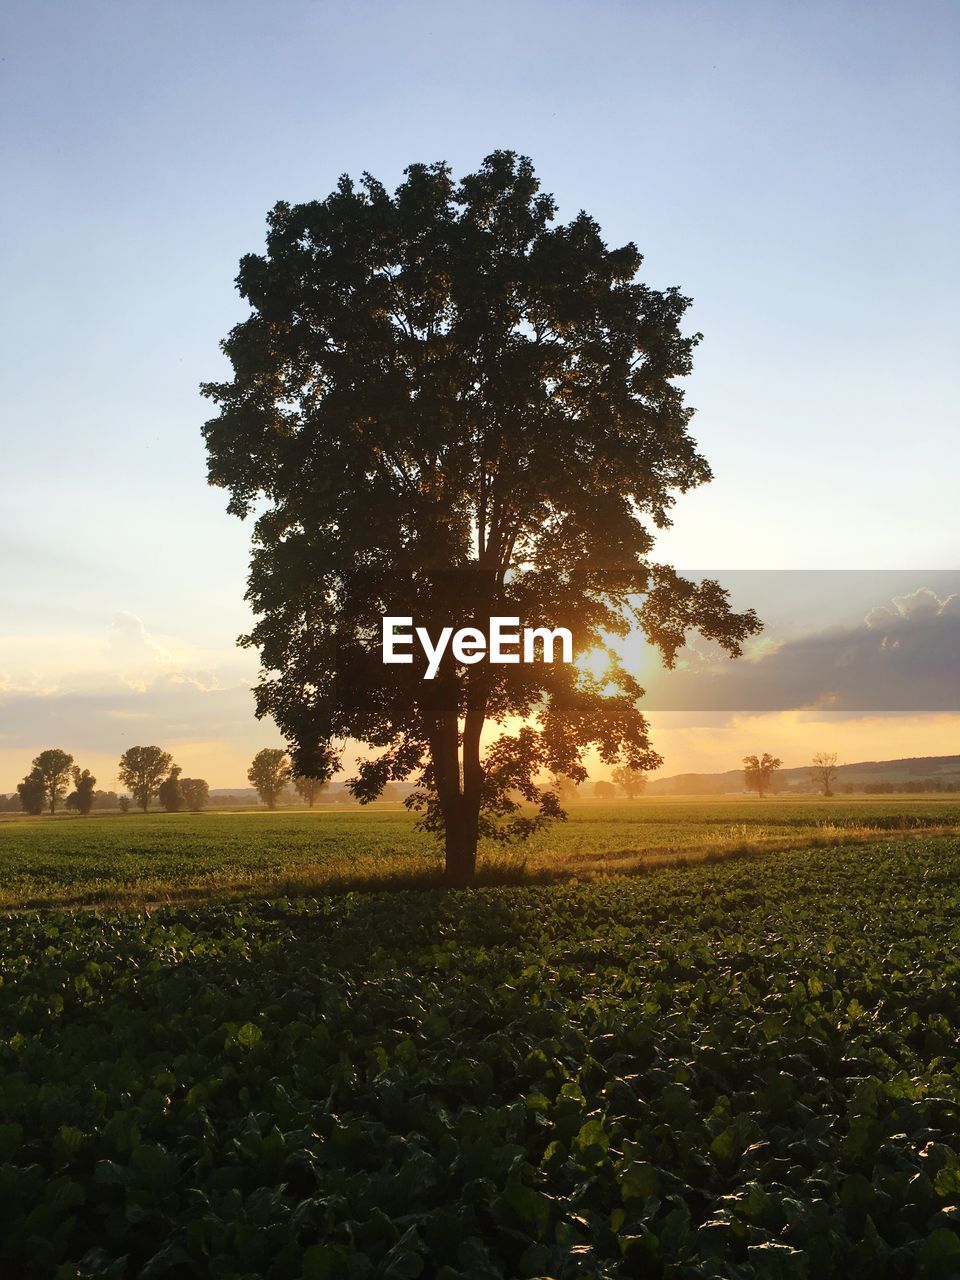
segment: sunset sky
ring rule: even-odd
[[[677,285],[694,299],[688,326],[705,334],[686,386],[695,435],[715,471],[714,483],[682,499],[655,554],[684,569],[769,572],[732,582],[772,625],[721,695],[690,670],[665,694],[651,687],[651,716],[666,772],[733,768],[746,751],[769,750],[794,765],[827,748],[846,761],[960,752],[960,568],[957,287],[960,8],[951,0],[904,3],[642,2],[449,4],[207,3],[41,5],[15,0],[5,6],[0,104],[7,193],[0,215],[4,247],[0,640],[0,792],[11,792],[40,748],[61,745],[113,788],[118,754],[133,743],[158,742],[213,786],[243,785],[252,752],[280,738],[252,715],[256,657],[233,643],[250,622],[243,600],[250,529],[225,513],[225,494],[207,487],[200,427],[211,411],[196,388],[226,371],[217,343],[244,313],[232,283],[242,254],[262,248],[265,214],[276,201],[323,198],[344,170],[397,184],[406,163],[446,159],[461,174],[498,147],[529,154],[566,220],[586,207],[612,244],[635,239],[651,286]],[[842,684],[855,653],[859,683]]]

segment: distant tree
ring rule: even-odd
[[[159,785],[157,793],[159,802],[166,811],[172,813],[179,812],[183,807],[183,796],[180,781],[181,768],[173,765],[166,779]]]
[[[97,790],[94,794],[92,807],[94,810],[107,809],[114,809],[118,808],[119,799],[117,793],[112,790],[107,791],[103,790]]]
[[[594,785],[594,796],[599,799],[610,800],[616,798],[616,788],[611,782],[604,780],[599,780]]]
[[[292,769],[286,751],[278,748],[264,748],[254,758],[247,775],[250,782],[256,789],[261,801],[271,810],[275,808],[278,800],[292,777]]]
[[[611,775],[613,782],[623,790],[630,801],[642,794],[648,782],[645,774],[642,770],[633,769],[628,766],[619,766],[613,770]]]
[[[123,795],[118,798],[118,807],[122,815],[129,812],[131,805],[131,797]]]
[[[70,778],[70,772],[73,765],[73,756],[58,748],[44,750],[33,760],[31,774],[39,780],[44,789],[45,802],[49,805],[49,811],[54,814],[58,802],[63,798]]]
[[[838,758],[837,753],[820,752],[814,755],[810,771],[811,778],[826,798],[833,795],[832,784],[838,773],[837,762]]]
[[[35,772],[27,775],[17,788],[22,808],[27,813],[36,816],[42,813],[46,797],[46,790],[42,779]]]
[[[205,780],[197,778],[181,778],[180,783],[180,788],[184,805],[189,810],[195,812],[202,810],[207,804],[209,796],[209,785]]]
[[[312,807],[319,796],[329,785],[329,780],[321,780],[298,775],[293,777],[293,785],[303,801]]]
[[[85,816],[89,814],[94,804],[96,779],[86,768],[82,771],[75,765],[71,771],[75,790],[67,797],[66,806]]]
[[[164,777],[170,770],[173,764],[172,756],[156,745],[131,747],[121,757],[118,768],[118,776],[121,783],[129,789],[135,802],[146,812],[152,799],[157,793]]]
[[[743,758],[745,786],[750,790],[756,790],[760,799],[773,785],[773,778],[775,771],[781,767],[782,763],[780,759],[765,753],[760,757],[752,755]]]
[[[550,774],[549,786],[556,794],[560,803],[565,804],[575,798],[579,784],[584,780],[565,773],[555,771]]]

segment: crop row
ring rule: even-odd
[[[495,1280],[499,1277],[881,1278],[960,1275],[960,1053],[957,1036],[960,922],[957,840],[931,837],[871,846],[786,853],[602,883],[450,893],[375,894],[121,915],[47,913],[7,918],[0,926],[0,1097],[0,1259],[13,1276],[196,1278]]]

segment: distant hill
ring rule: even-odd
[[[839,765],[834,790],[873,788],[887,784],[896,789],[920,789],[927,783],[943,786],[960,786],[960,755],[911,758],[883,761],[870,761]],[[651,779],[645,792],[650,795],[682,795],[739,793],[745,790],[741,768],[718,773],[687,773]],[[776,781],[778,791],[814,791],[809,765],[777,770]]]

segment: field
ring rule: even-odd
[[[950,1277],[960,1273],[960,1054],[955,1024],[960,970],[960,859],[957,838],[924,835],[655,870],[644,876],[457,892],[380,892],[130,912],[19,912],[0,922],[0,1097],[0,1261],[9,1276],[192,1278],[495,1280],[499,1277],[843,1278]]]
[[[891,800],[647,801],[573,806],[569,822],[539,837],[519,860],[487,849],[483,887],[460,894],[439,888],[437,857],[401,808],[3,820],[0,830],[0,1100],[0,1275],[33,1280],[534,1280],[715,1280],[949,1280],[960,1275],[960,803],[898,797]]]
[[[122,903],[138,905],[204,897],[322,892],[350,887],[401,887],[439,883],[437,847],[415,830],[413,817],[400,807],[377,806],[366,810],[337,807],[307,811],[204,813],[196,815],[160,813],[28,819],[13,816],[0,821],[0,907]],[[885,833],[960,830],[960,797],[835,800],[821,802],[782,798],[763,800],[641,800],[616,804],[582,803],[571,806],[569,821],[554,826],[515,852],[489,846],[483,852],[485,877],[489,882],[578,878],[645,870],[661,862],[866,840]]]

